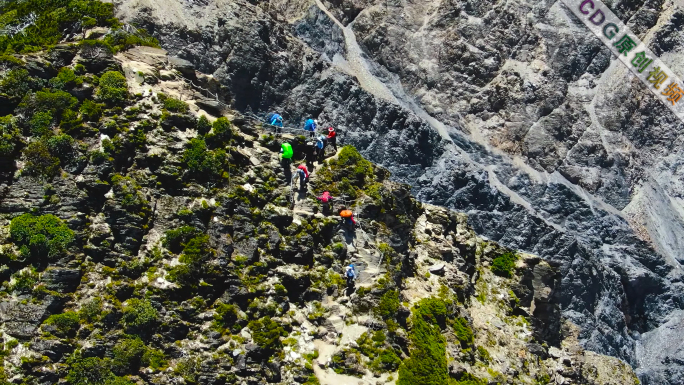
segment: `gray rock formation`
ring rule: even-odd
[[[372,160],[390,169],[395,180],[410,183],[421,200],[468,213],[472,226],[480,234],[508,246],[533,252],[560,268],[561,280],[557,292],[564,316],[580,327],[579,341],[590,350],[622,358],[637,368],[646,384],[675,384],[684,374],[682,351],[661,342],[673,329],[682,332],[679,311],[684,304],[681,280],[683,209],[681,202],[681,131],[684,125],[630,76],[591,33],[558,1],[451,1],[407,3],[392,1],[200,1],[116,0],[121,15],[146,27],[174,55],[188,61],[208,77],[200,77],[206,86],[240,111],[280,110],[288,122],[296,125],[312,115],[341,129],[341,142],[353,144]],[[672,70],[681,73],[681,27],[684,16],[672,1],[617,1],[605,2]]]

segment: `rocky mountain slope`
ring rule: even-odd
[[[310,146],[302,135],[274,135],[259,123],[205,96],[186,76],[211,87],[211,78],[193,72],[190,64],[153,46],[156,42],[111,19],[107,10],[89,8],[96,23],[63,37],[66,41],[42,51],[20,39],[0,42],[24,52],[1,56],[0,96],[8,114],[0,119],[3,170],[0,200],[0,384],[130,385],[135,384],[431,384],[476,385],[488,383],[557,384],[638,384],[634,371],[621,360],[582,349],[579,329],[561,316],[558,292],[562,287],[559,270],[535,255],[515,252],[476,235],[464,214],[417,201],[410,193],[411,186],[392,181],[389,171],[364,159],[352,145],[328,152],[326,162],[311,164],[310,186],[300,190],[291,181],[291,168],[281,165],[279,151],[282,140],[292,143],[298,165]],[[358,228],[343,227],[335,213],[340,206],[355,210]],[[337,197],[331,213],[313,197],[327,189]],[[359,275],[354,285],[347,286],[341,275],[347,264],[354,263]]]
[[[187,60],[208,77],[199,79],[239,111],[279,110],[293,124],[313,115],[345,131],[344,142],[353,144],[369,159],[390,169],[394,180],[410,184],[419,200],[469,213],[469,223],[479,235],[511,247],[532,252],[560,269],[562,292],[558,299],[565,317],[580,327],[579,340],[586,349],[622,358],[636,368],[644,384],[676,384],[684,375],[681,344],[667,337],[682,332],[681,235],[684,228],[681,198],[681,123],[650,94],[559,1],[306,1],[196,1],[116,0],[120,16],[150,30],[170,53]],[[682,6],[673,0],[617,1],[604,2],[674,71],[682,73]]]

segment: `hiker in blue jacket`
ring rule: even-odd
[[[310,119],[306,120],[304,128],[305,130],[310,132],[310,135],[312,138],[315,137],[315,133],[318,123],[318,121],[313,119]]]
[[[353,281],[357,278],[357,275],[355,269],[354,264],[351,264],[345,268],[345,276],[347,281],[347,285],[349,286],[353,285]]]
[[[279,128],[283,128],[283,120],[282,116],[276,113],[272,113],[267,116],[266,121],[269,124],[276,127],[276,133],[280,132]]]
[[[325,137],[321,135],[317,139],[315,144],[316,150],[317,160],[319,164],[323,162],[324,157],[326,141]]]

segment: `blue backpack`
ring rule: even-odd
[[[314,120],[312,119],[308,119],[305,123],[305,130],[310,131],[315,131],[316,126]]]
[[[354,271],[353,267],[347,270],[347,277],[352,278],[354,277]]]

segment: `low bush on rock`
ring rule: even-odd
[[[47,258],[53,258],[66,252],[67,247],[74,241],[74,233],[62,220],[51,214],[37,216],[27,213],[12,219],[10,226],[10,235],[13,241],[20,247],[20,251],[23,256],[41,260]]]
[[[502,255],[493,259],[491,269],[494,274],[504,277],[508,278],[512,277],[515,264],[518,258],[516,254],[509,252]]]
[[[101,101],[112,105],[124,102],[128,97],[128,88],[126,78],[121,73],[114,71],[110,71],[103,74],[99,82],[99,88],[97,92],[97,95]]]
[[[121,321],[125,327],[126,327],[134,333],[143,334],[151,332],[158,325],[158,313],[157,311],[148,300],[142,300],[135,298],[128,300],[123,309],[123,316]]]
[[[80,322],[78,313],[74,312],[67,312],[60,314],[54,314],[47,318],[44,324],[52,326],[55,328],[54,334],[59,337],[73,337],[76,333],[80,326]]]
[[[270,355],[282,347],[282,343],[280,339],[281,336],[286,336],[287,334],[283,328],[269,317],[264,317],[258,320],[249,321],[248,327],[256,344],[263,349]]]

